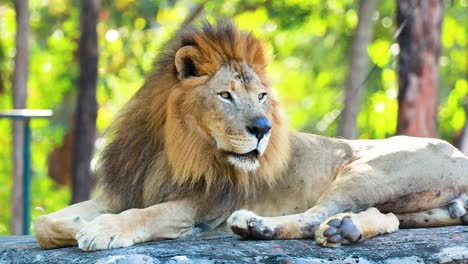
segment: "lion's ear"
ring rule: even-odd
[[[197,62],[200,55],[198,49],[193,46],[184,46],[177,51],[175,55],[175,65],[179,80],[183,80],[188,78],[199,77],[199,73],[197,69]]]

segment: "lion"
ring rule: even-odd
[[[142,87],[124,107],[110,128],[108,143],[100,158],[95,198],[37,218],[34,227],[38,244],[45,249],[77,245],[81,249],[87,251],[117,248],[158,239],[173,239],[213,229],[225,223],[230,230],[244,238],[255,239],[313,239],[322,246],[331,247],[358,242],[380,234],[395,232],[401,227],[430,227],[467,224],[468,178],[468,158],[450,144],[442,140],[399,136],[383,140],[348,140],[289,131],[283,112],[270,85],[265,69],[269,61],[263,43],[250,33],[238,30],[233,23],[224,21],[186,29],[167,43]]]

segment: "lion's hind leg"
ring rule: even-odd
[[[464,197],[458,198],[452,201],[449,205],[438,208],[417,212],[400,214],[397,214],[398,220],[399,218],[401,228],[418,228],[437,227],[455,225],[468,225],[468,200],[465,195]]]
[[[347,244],[357,242],[381,234],[396,232],[400,228],[433,227],[468,224],[467,202],[466,197],[454,199],[448,206],[413,213],[395,214],[391,213],[385,214],[381,213],[378,209],[372,207],[360,213],[341,213],[328,218],[317,229],[315,235],[316,242],[321,245],[329,247],[336,247],[342,244]]]
[[[398,218],[393,213],[383,214],[377,209],[372,207],[365,211],[358,213],[341,213],[328,218],[319,226],[315,233],[315,241],[320,245],[330,247],[337,247],[343,244],[347,244],[357,242],[380,234],[391,233],[397,231],[399,226]]]
[[[61,247],[76,246],[77,244],[75,237],[76,233],[80,230],[83,221],[89,221],[101,214],[107,212],[105,208],[97,202],[93,200],[87,201],[75,204],[53,213],[39,216],[34,223],[34,228],[36,239],[41,248],[45,249],[49,249]]]

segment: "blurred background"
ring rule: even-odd
[[[395,1],[357,0],[237,0],[215,1],[180,0],[81,0],[1,0],[0,5],[0,111],[16,108],[53,109],[52,119],[31,120],[32,140],[32,221],[41,214],[53,212],[71,203],[87,199],[89,195],[90,176],[97,154],[104,144],[103,133],[123,104],[140,88],[162,45],[178,30],[192,23],[197,24],[202,18],[212,21],[221,16],[232,17],[240,28],[251,31],[266,42],[274,60],[267,69],[280,99],[288,114],[290,128],[311,133],[349,138],[372,139],[384,138],[397,134],[443,138],[468,153],[465,109],[468,92],[468,0],[399,0]],[[14,129],[11,120],[0,118],[0,235],[21,233],[21,190],[19,182],[22,176],[21,164],[13,161],[22,153],[21,130]]]

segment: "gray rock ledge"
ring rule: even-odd
[[[112,250],[91,252],[84,252],[75,247],[49,250],[40,250],[33,236],[6,236],[0,237],[0,263],[91,263],[104,264],[117,263],[121,264],[138,263],[262,263],[357,263],[361,264],[372,263],[402,264],[409,263],[468,263],[468,226],[451,227],[424,229],[411,229],[401,230],[392,234],[376,237],[360,243],[333,249],[318,247],[312,240],[284,240],[262,241],[244,240],[230,234],[213,235],[173,240],[158,241],[141,244],[126,248]]]

